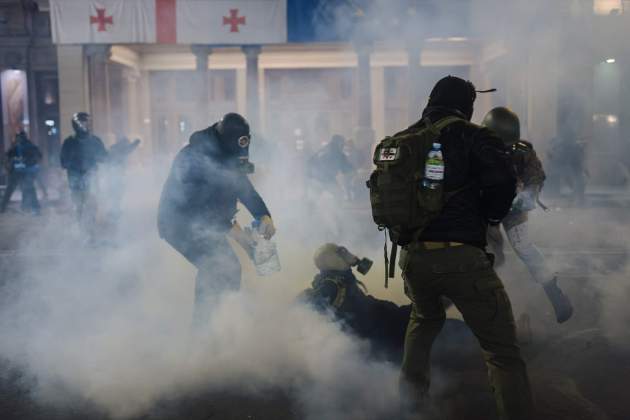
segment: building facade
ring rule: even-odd
[[[143,140],[141,155],[147,158],[175,152],[186,140],[192,131],[203,128],[228,111],[237,111],[247,116],[255,132],[270,143],[308,153],[338,133],[353,139],[368,151],[376,140],[417,120],[432,84],[448,73],[472,80],[480,88],[498,88],[495,94],[479,96],[475,118],[477,122],[493,105],[511,106],[522,118],[523,136],[531,140],[544,155],[554,137],[570,136],[586,144],[592,180],[609,183],[618,167],[623,169],[629,146],[623,130],[630,120],[625,103],[628,45],[619,34],[627,33],[628,2],[620,0],[566,0],[548,7],[543,15],[538,8],[519,8],[493,0],[393,1],[384,9],[364,1],[287,0],[287,42],[261,45],[246,45],[162,43],[51,43],[51,3],[44,1],[0,1],[3,145],[6,149],[20,120],[53,163],[61,139],[70,134],[72,113],[83,110],[93,113],[95,130],[109,145],[122,135]],[[93,29],[101,26],[96,8],[89,17]],[[106,9],[102,14],[104,31],[111,27]]]

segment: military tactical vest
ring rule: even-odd
[[[421,128],[412,132],[406,132],[383,139],[375,149],[373,160],[376,167],[367,183],[369,189],[373,220],[381,230],[388,229],[393,244],[406,245],[419,235],[440,212],[446,201],[441,182],[436,188],[430,188],[423,185],[427,155],[432,148],[433,143],[439,143],[440,131],[452,123],[462,120],[452,116],[441,119],[433,125],[427,118]],[[448,171],[448,163],[445,161],[445,171]]]

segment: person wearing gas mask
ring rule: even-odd
[[[39,169],[39,162],[41,161],[42,155],[38,147],[30,141],[23,130],[16,134],[15,141],[6,154],[7,160],[8,182],[0,206],[0,213],[4,213],[15,189],[19,186],[22,193],[22,203],[21,207],[23,211],[29,211],[35,214],[40,214],[40,206],[37,196],[34,183]]]
[[[482,125],[491,129],[502,139],[510,151],[514,168],[517,176],[517,195],[507,216],[503,219],[502,224],[509,242],[516,253],[526,266],[535,282],[541,285],[553,307],[558,324],[566,321],[572,316],[573,308],[570,301],[557,284],[557,277],[552,274],[546,264],[545,258],[529,238],[528,229],[528,213],[537,207],[539,194],[546,177],[541,162],[537,156],[532,144],[520,138],[520,122],[518,117],[515,113],[504,107],[497,107],[488,112],[483,120]],[[488,228],[488,236],[489,244],[495,255],[499,256],[498,262],[503,260],[502,235],[499,224]]]
[[[362,275],[368,274],[373,262],[366,258],[360,259],[342,246],[332,243],[326,243],[317,249],[314,255],[314,262],[319,271],[315,276],[310,288],[305,290],[297,298],[322,312],[330,311],[336,320],[341,322],[342,326],[346,331],[359,337],[370,341],[374,355],[398,363],[402,357],[401,349],[411,308],[410,305],[400,307],[392,302],[381,300],[367,294],[367,287],[353,274],[353,267]]]
[[[195,286],[194,323],[198,327],[208,320],[213,306],[224,292],[238,290],[240,286],[241,270],[239,261],[228,241],[229,235],[252,256],[253,242],[234,219],[238,200],[244,205],[257,222],[259,233],[267,240],[275,234],[275,228],[268,208],[248,178],[248,174],[253,173],[254,168],[247,158],[250,141],[250,127],[244,117],[235,113],[228,113],[221,120],[207,128],[192,134],[188,143],[176,156],[161,194],[157,220],[159,235],[198,269]]]
[[[60,154],[60,163],[62,168],[66,170],[72,199],[80,226],[87,235],[89,243],[95,241],[95,226],[97,210],[97,173],[99,165],[106,161],[108,154],[101,139],[92,134],[92,118],[87,112],[78,112],[73,115],[72,126],[75,133],[64,140]]]

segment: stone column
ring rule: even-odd
[[[261,46],[244,46],[242,49],[246,58],[246,78],[247,76],[246,89],[247,100],[246,109],[246,116],[252,128],[252,131],[260,131],[261,123],[260,116],[259,76],[259,56],[261,52]]]
[[[122,75],[124,79],[124,85],[126,90],[127,98],[126,97],[128,113],[127,124],[128,122],[127,133],[131,140],[140,136],[140,122],[141,118],[140,113],[140,102],[138,98],[138,92],[139,90],[138,83],[140,76],[139,72],[133,69],[124,69]]]
[[[59,87],[60,137],[61,141],[73,133],[71,122],[72,115],[76,112],[83,111],[89,111],[89,106],[87,90],[87,84],[85,81],[87,72],[82,47],[73,45],[57,45],[57,52]]]
[[[360,43],[355,46],[357,57],[357,87],[358,91],[357,96],[358,125],[355,129],[355,138],[360,149],[366,151],[365,162],[369,161],[369,157],[372,151],[367,149],[368,145],[373,148],[375,137],[372,120],[372,104],[370,55],[372,51],[372,45],[368,43]]]
[[[408,86],[409,88],[407,92],[408,98],[407,104],[408,110],[408,123],[411,124],[417,121],[420,117],[424,99],[420,91],[420,63],[422,47],[416,43],[409,42],[407,46],[408,64],[407,70],[408,72]]]
[[[107,143],[112,141],[110,110],[109,83],[108,62],[111,52],[111,45],[97,44],[84,46],[84,52],[87,59],[88,71],[89,100],[90,112],[92,116],[94,133]]]
[[[212,52],[212,48],[207,45],[194,45],[190,48],[196,59],[196,85],[198,86],[197,107],[197,126],[201,128],[210,125],[209,116],[209,77],[208,72],[209,56]]]

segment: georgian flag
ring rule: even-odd
[[[50,7],[53,41],[58,44],[117,43],[213,44],[263,44],[287,42],[287,0],[50,0]]]

